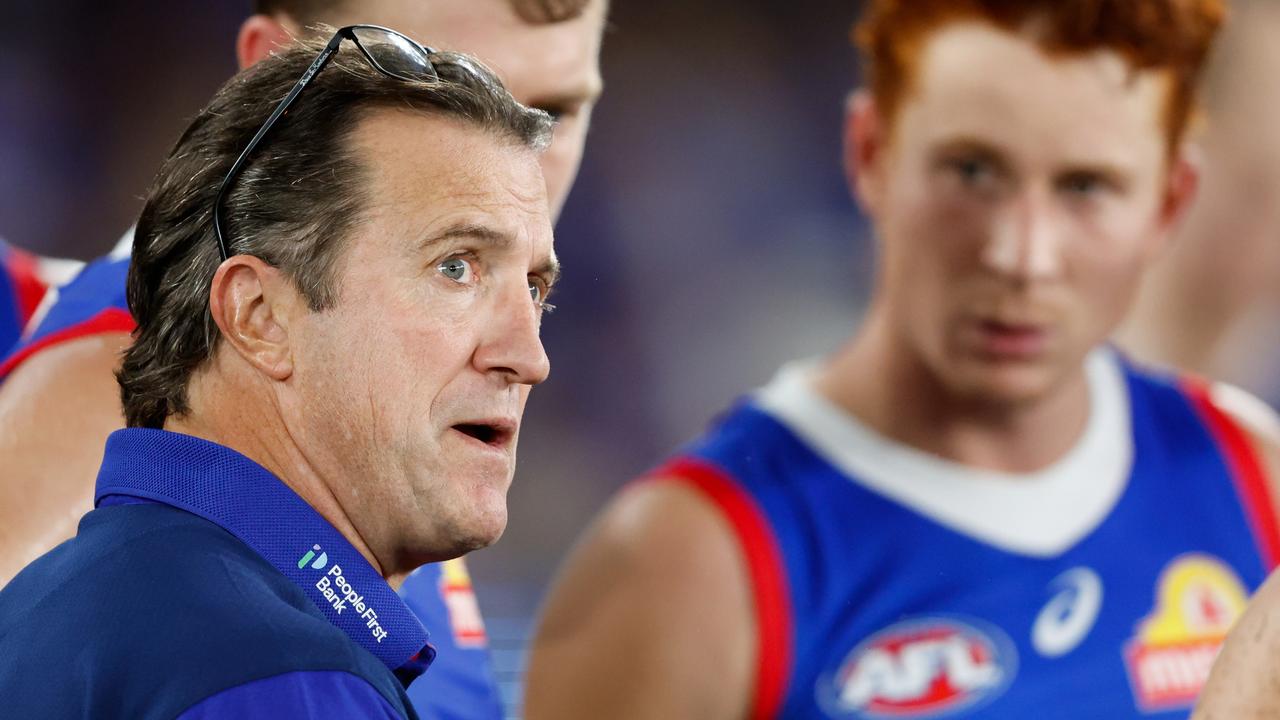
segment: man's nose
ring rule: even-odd
[[[1017,199],[1001,210],[983,251],[982,260],[986,267],[1003,276],[1026,282],[1056,277],[1062,270],[1062,240],[1061,221],[1049,201],[1029,195]]]
[[[504,376],[508,383],[534,385],[544,382],[549,375],[550,364],[539,334],[540,318],[538,309],[525,287],[503,292],[491,321],[482,335],[483,339],[476,351],[473,362],[485,374],[496,373]]]

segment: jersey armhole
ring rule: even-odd
[[[1182,380],[1181,386],[1222,452],[1267,572],[1273,570],[1280,561],[1280,525],[1277,521],[1273,500],[1264,465],[1248,434],[1240,424],[1213,401],[1211,387],[1205,382],[1194,378]]]
[[[14,285],[14,292],[18,303],[19,315],[23,325],[31,318],[44,295],[49,289],[47,284],[40,279],[37,269],[37,262],[35,257],[17,249],[11,249],[11,254],[4,260]]]
[[[0,382],[29,358],[49,347],[83,337],[112,332],[132,332],[136,327],[136,323],[128,311],[118,308],[107,308],[87,320],[51,333],[18,348],[0,363]]]
[[[649,476],[654,480],[682,483],[696,490],[721,512],[729,524],[747,563],[754,605],[757,631],[757,659],[753,696],[748,717],[760,720],[776,717],[787,692],[793,660],[793,626],[789,584],[778,543],[759,505],[722,470],[704,461],[683,456],[668,463]]]

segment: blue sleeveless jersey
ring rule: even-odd
[[[430,633],[438,654],[431,668],[409,688],[408,695],[423,720],[497,720],[503,717],[502,702],[491,667],[483,623],[464,563],[460,560],[425,566],[409,576],[399,593]],[[130,332],[136,327],[127,307],[126,286],[129,258],[106,256],[87,265],[73,280],[56,290],[58,294],[36,326],[0,364],[0,382],[24,361],[45,349],[70,340],[107,332]]]
[[[740,542],[755,595],[759,648],[753,717],[799,718],[1186,718],[1227,629],[1274,564],[1278,538],[1261,469],[1244,433],[1210,403],[1206,389],[1144,374],[1115,361],[1117,394],[1126,394],[1131,455],[1097,520],[1059,547],[1020,551],[975,536],[883,492],[841,468],[806,435],[755,397],[741,404],[656,476],[692,485],[722,511]]]
[[[49,291],[54,297],[46,299],[43,315],[35,317],[36,324],[0,363],[0,381],[30,357],[49,347],[78,338],[109,332],[132,332],[136,325],[128,311],[125,282],[129,265],[127,257],[117,258],[107,256],[88,264],[67,284]]]
[[[431,668],[408,689],[408,695],[423,720],[499,720],[504,717],[504,710],[491,665],[484,625],[464,562],[457,560],[423,566],[409,576],[400,589],[400,595],[430,633],[438,654]]]

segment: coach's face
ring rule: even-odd
[[[554,219],[558,215],[577,176],[592,112],[603,87],[599,63],[602,32],[607,8],[604,0],[591,0],[581,15],[568,21],[552,23],[530,23],[521,18],[508,0],[362,0],[341,5],[331,24],[372,23],[391,27],[435,48],[468,53],[495,70],[514,97],[523,104],[549,112],[557,121],[552,144],[540,157]]]
[[[1127,309],[1141,276],[1193,194],[1195,173],[1182,158],[1169,164],[1164,110],[1169,90],[1164,74],[1133,71],[1118,54],[1048,55],[1030,40],[980,23],[957,23],[935,32],[921,49],[913,87],[904,98],[890,129],[869,101],[851,110],[850,162],[856,169],[858,193],[874,220],[881,243],[878,300],[901,347],[953,392],[1000,402],[1023,402],[1036,399],[1080,375],[1083,357],[1109,335]]]
[[[556,269],[545,189],[535,152],[460,122],[394,110],[376,110],[353,133],[355,154],[368,171],[367,207],[345,245],[338,271],[339,300],[332,309],[308,315],[297,332],[293,397],[297,402],[290,430],[385,570],[453,557],[496,541],[506,525],[506,494],[513,474],[520,421],[530,387],[546,379],[550,366],[539,337],[542,303]]]

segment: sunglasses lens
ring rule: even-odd
[[[361,47],[369,54],[371,59],[383,72],[410,81],[437,80],[438,76],[428,56],[420,46],[400,35],[375,28],[362,27],[352,30]]]

